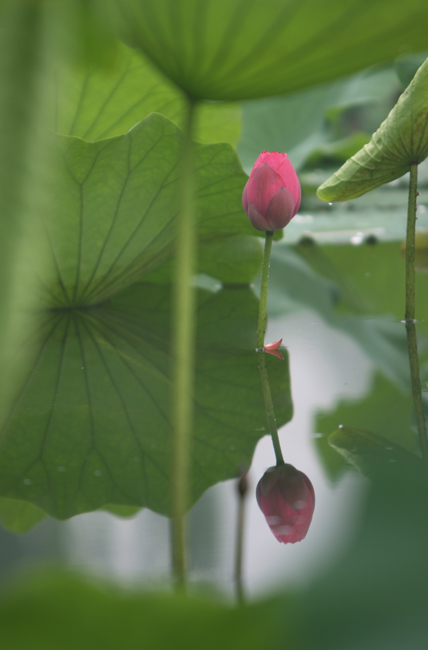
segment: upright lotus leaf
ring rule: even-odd
[[[51,111],[48,125],[53,130],[64,135],[77,136],[90,141],[108,138],[125,133],[152,112],[157,112],[172,120],[180,127],[184,127],[185,111],[185,101],[182,92],[156,68],[145,55],[118,42],[114,44],[112,60],[102,65],[93,60],[79,65],[69,61],[58,63],[51,85]],[[236,104],[216,103],[202,103],[197,112],[196,121],[195,139],[204,142],[216,142],[225,141],[236,144],[240,131],[240,106]]]
[[[379,435],[351,427],[340,427],[329,436],[329,444],[341,454],[362,473],[366,475],[375,474],[393,463],[397,465],[397,472],[400,467],[420,471],[423,467],[423,463],[420,457],[413,454],[402,447]]]
[[[383,184],[395,180],[410,170],[410,163],[421,163],[428,156],[428,59],[419,69],[409,86],[400,97],[396,105],[368,143],[342,166],[336,173],[320,186],[317,193],[320,198],[326,201],[340,201],[355,198]]]
[[[172,257],[175,237],[175,222],[179,211],[180,157],[181,131],[169,120],[158,114],[152,114],[124,135],[110,139],[89,143],[79,138],[52,136],[59,153],[47,175],[51,185],[51,201],[44,217],[43,232],[51,265],[51,276],[44,279],[48,304],[55,306],[93,304],[105,299]],[[196,201],[198,217],[197,229],[201,240],[227,235],[242,234],[257,235],[243,211],[241,202],[242,190],[247,179],[235,152],[229,144],[196,145]]]
[[[97,307],[81,309],[74,308],[47,312],[43,326],[37,334],[38,346],[33,366],[0,433],[0,495],[33,503],[55,517],[65,518],[108,505],[147,507],[164,514],[169,514],[171,487],[171,391],[172,359],[170,353],[170,286],[135,284]],[[258,301],[250,288],[232,288],[215,293],[199,291],[198,326],[194,407],[195,423],[191,446],[191,498],[193,503],[211,485],[237,475],[241,467],[249,465],[257,441],[265,434],[266,417],[255,350],[255,326],[257,319]],[[283,364],[273,357],[268,361],[271,384],[278,425],[291,420],[292,410],[287,359]]]
[[[245,99],[281,94],[341,77],[379,62],[396,58],[404,47],[418,51],[427,47],[428,39],[425,27],[428,17],[428,8],[418,0],[410,0],[405,5],[399,0],[288,0],[114,0],[118,10],[118,23],[127,42],[142,49],[163,72],[187,93],[195,98],[228,100]]]

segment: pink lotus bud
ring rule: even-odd
[[[315,504],[315,494],[311,482],[306,475],[289,464],[269,468],[258,483],[256,492],[257,502],[264,515],[269,526],[278,541],[285,543],[295,543],[304,539],[311,523]]]
[[[293,166],[285,153],[271,152],[264,151],[257,158],[243,192],[242,202],[244,210],[255,228],[264,231],[274,231],[285,227],[298,211],[301,200],[301,190],[299,181]]]
[[[268,344],[264,346],[264,351],[277,357],[281,360],[283,361],[284,359],[282,354],[279,350],[279,348],[281,344],[283,339],[280,339],[279,341]]]

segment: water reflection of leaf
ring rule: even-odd
[[[409,391],[403,391],[393,383],[385,378],[381,373],[377,373],[368,392],[362,399],[341,401],[334,410],[327,411],[318,411],[316,418],[315,430],[325,435],[315,439],[315,445],[326,472],[331,480],[336,480],[342,475],[347,466],[345,459],[337,453],[337,449],[329,444],[329,435],[342,424],[346,429],[350,427],[372,431],[374,434],[388,439],[388,446],[395,445],[405,449],[412,453],[417,453],[418,448],[415,433],[411,428],[412,422],[413,406],[412,397]]]
[[[387,438],[364,430],[343,426],[332,433],[329,437],[329,444],[341,454],[363,474],[371,476],[380,472],[391,464],[396,464],[398,472],[403,468],[419,470],[423,470],[423,463],[419,456],[411,453],[399,445],[394,444]]]
[[[170,485],[169,471],[171,422],[169,414],[171,362],[169,351],[170,287],[139,284],[131,287],[97,308],[56,311],[47,313],[39,338],[39,347],[33,367],[4,427],[0,448],[0,494],[32,502],[56,517],[64,518],[108,504],[145,506],[162,513],[168,513]],[[224,290],[216,293],[200,291],[197,345],[194,436],[192,442],[192,501],[196,500],[209,486],[236,475],[242,465],[249,465],[254,448],[266,425],[266,420],[255,351],[255,327],[258,303],[250,288]],[[292,413],[288,365],[272,359],[269,368],[278,424],[288,422]]]

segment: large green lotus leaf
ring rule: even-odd
[[[396,105],[368,143],[323,184],[319,188],[317,193],[320,198],[326,201],[341,201],[357,197],[383,184],[397,179],[409,170],[411,163],[420,163],[428,156],[428,61],[421,66],[410,84],[400,97]]]
[[[180,148],[182,133],[171,121],[158,114],[152,114],[123,136],[91,143],[78,138],[52,135],[59,152],[54,167],[47,175],[51,186],[51,200],[43,223],[47,252],[52,261],[51,276],[44,279],[50,304],[56,306],[98,303],[160,265],[173,255],[176,219],[179,209],[180,177]],[[196,146],[196,180],[197,230],[202,241],[222,235],[246,234],[261,235],[251,225],[242,208],[241,197],[246,178],[235,151],[227,144],[200,145]]]
[[[343,455],[345,459],[365,475],[370,475],[380,472],[392,463],[397,464],[398,471],[402,467],[420,471],[423,467],[423,463],[420,457],[393,443],[388,438],[360,429],[343,426],[332,433],[329,437],[329,444],[336,450]]]
[[[425,28],[428,10],[419,0],[411,0],[404,5],[400,0],[308,0],[165,0],[115,0],[126,41],[142,49],[165,74],[190,95],[197,98],[222,100],[245,99],[281,94],[341,77],[379,62],[393,59],[406,47],[416,51],[427,47],[428,39]]]
[[[170,354],[170,286],[135,284],[98,307],[47,312],[44,324],[38,333],[39,347],[31,370],[4,425],[0,440],[0,495],[30,501],[55,517],[65,518],[109,504],[147,507],[164,514],[169,513],[170,491],[170,445],[172,426],[170,413],[172,360]],[[231,288],[216,293],[199,291],[197,350],[195,373],[195,422],[191,450],[191,489],[193,502],[211,485],[237,475],[243,466],[249,466],[256,443],[265,433],[266,419],[255,348],[258,302],[250,288]],[[288,365],[273,357],[267,360],[278,425],[289,421],[292,414]]]
[[[414,454],[418,454],[418,446],[415,433],[412,428],[413,408],[413,403],[410,391],[404,391],[378,372],[374,378],[368,393],[362,399],[341,401],[332,411],[319,411],[316,415],[315,430],[319,436],[314,440],[316,448],[328,477],[333,481],[338,479],[347,467],[346,462],[329,443],[329,435],[341,425],[346,428],[351,427],[364,430],[370,430],[374,435],[378,435],[388,439],[388,446],[396,445],[406,449]]]
[[[94,61],[79,65],[68,62],[58,66],[52,85],[52,107],[49,124],[53,130],[65,135],[77,136],[90,141],[108,138],[125,133],[152,112],[159,112],[183,128],[185,116],[185,100],[183,95],[142,53],[128,48],[120,43],[114,43],[114,59],[103,66]],[[195,139],[202,142],[228,142],[236,145],[240,132],[240,108],[238,104],[204,102],[197,108]]]
[[[201,242],[198,247],[197,266],[197,272],[211,276],[224,284],[250,284],[261,269],[263,258],[263,249],[261,239],[247,235],[234,235],[234,236],[213,238],[208,241]],[[174,276],[174,261],[170,260],[154,271],[143,278],[143,282],[159,282],[166,283],[171,282]]]
[[[237,150],[245,170],[249,172],[261,150],[285,151],[296,169],[302,168],[309,156],[320,147],[329,143],[331,135],[326,127],[326,111],[334,109],[336,114],[352,106],[370,103],[378,104],[399,86],[394,70],[389,67],[380,69],[375,68],[338,81],[323,84],[288,95],[243,102],[242,107],[242,131]],[[383,113],[386,117],[389,108]]]

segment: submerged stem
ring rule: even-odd
[[[186,544],[185,515],[189,502],[189,448],[193,417],[192,401],[194,378],[194,341],[195,319],[195,299],[192,278],[195,266],[196,246],[194,195],[194,173],[192,136],[194,117],[194,102],[189,97],[188,102],[182,153],[181,208],[178,222],[175,267],[175,277],[173,315],[173,355],[174,359],[172,409],[174,427],[173,432],[172,487],[173,545],[174,571],[177,587],[184,588],[186,581],[186,571],[185,554]]]
[[[415,235],[416,213],[417,183],[418,169],[416,163],[411,163],[410,168],[410,177],[406,244],[406,304],[405,319],[410,367],[412,393],[417,425],[419,441],[422,458],[428,465],[428,441],[423,407],[419,365],[415,320]]]

